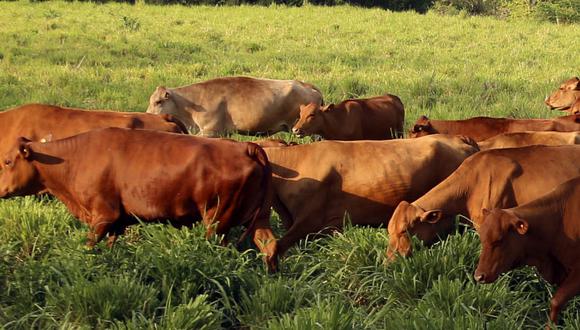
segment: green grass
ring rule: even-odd
[[[371,96],[387,92],[399,95],[406,105],[408,125],[422,113],[437,118],[461,118],[479,115],[526,117],[556,116],[542,105],[543,96],[568,77],[579,74],[580,58],[576,56],[580,30],[578,25],[561,26],[527,21],[504,22],[489,18],[444,17],[344,7],[167,7],[62,3],[1,2],[0,11],[0,109],[30,102],[42,102],[79,107],[145,111],[149,95],[157,85],[177,86],[225,75],[245,75],[310,81],[321,88],[327,102],[338,102],[347,97]],[[86,251],[83,247],[87,227],[74,220],[61,203],[49,199],[17,198],[0,202],[0,326],[9,329],[49,328],[114,329],[206,329],[225,328],[280,329],[403,329],[475,329],[542,328],[547,318],[548,301],[554,290],[529,269],[514,271],[492,285],[477,285],[472,278],[479,251],[478,237],[473,231],[454,236],[430,249],[418,249],[413,258],[386,265],[384,254],[388,239],[385,229],[347,228],[344,233],[314,241],[303,241],[284,258],[279,274],[269,275],[255,250],[239,250],[204,240],[204,229],[180,230],[161,225],[133,226],[113,250]],[[563,312],[563,326],[580,330],[580,298]],[[278,235],[283,234],[276,216],[271,220]]]

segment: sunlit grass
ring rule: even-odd
[[[400,96],[405,104],[408,124],[422,113],[435,118],[461,118],[479,115],[526,117],[545,117],[558,115],[543,108],[543,96],[580,68],[576,39],[580,41],[580,28],[576,25],[562,26],[523,21],[505,22],[489,18],[444,17],[344,7],[205,7],[104,5],[56,2],[1,2],[0,13],[0,109],[32,101],[79,107],[145,111],[149,95],[157,85],[178,86],[225,75],[247,75],[284,79],[299,79],[312,82],[322,89],[326,102],[337,102],[348,97],[370,96],[389,92]],[[72,217],[61,203],[52,199],[18,198],[0,202],[0,326],[10,329],[48,328],[117,329],[207,329],[236,327],[258,329],[404,329],[495,329],[544,327],[552,289],[529,268],[510,273],[491,285],[477,285],[472,278],[480,248],[475,232],[454,235],[430,249],[416,249],[415,257],[386,265],[384,254],[388,239],[385,229],[351,228],[325,239],[301,241],[282,262],[280,274],[269,275],[256,250],[218,245],[216,240],[206,241],[202,226],[181,230],[161,225],[133,226],[111,251],[102,244],[96,253],[83,249],[87,227]],[[578,298],[562,313],[565,326],[578,329],[580,302]],[[275,214],[272,221],[278,236],[283,232]],[[294,137],[283,133],[276,136],[296,141]],[[254,138],[237,135],[236,139],[249,141]]]

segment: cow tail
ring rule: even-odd
[[[175,133],[189,134],[189,131],[185,125],[182,121],[178,119],[174,116],[170,114],[161,114],[161,117],[166,121],[175,124],[179,130]]]
[[[247,152],[248,156],[260,164],[263,168],[263,178],[260,183],[261,188],[264,193],[258,207],[256,209],[252,214],[250,223],[245,231],[239,239],[238,243],[244,241],[249,234],[254,232],[259,215],[262,213],[264,207],[270,208],[270,205],[266,205],[266,203],[269,199],[271,192],[272,169],[265,152],[261,147],[253,143],[248,143],[248,147]]]
[[[477,142],[472,138],[468,136],[462,135],[458,135],[459,138],[465,143],[473,147],[478,151],[480,151],[480,148]]]

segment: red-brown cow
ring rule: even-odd
[[[21,137],[17,143],[3,159],[0,177],[0,198],[33,194],[45,189],[64,203],[72,214],[90,226],[88,245],[93,246],[108,234],[110,246],[127,226],[136,222],[134,216],[146,222],[167,219],[176,226],[189,225],[201,219],[206,226],[208,236],[214,233],[226,235],[233,226],[246,225],[258,248],[266,254],[266,261],[271,271],[276,269],[276,242],[269,225],[269,219],[257,219],[258,213],[265,208],[269,209],[266,196],[271,184],[271,170],[265,152],[256,144],[195,137],[145,130],[135,130],[116,128],[106,128],[47,143],[31,142]]]
[[[431,120],[425,116],[421,116],[410,131],[409,137],[414,138],[431,134],[440,134],[463,135],[468,136],[479,142],[499,134],[511,132],[534,131],[560,131],[565,132],[576,131],[580,131],[580,115],[571,115],[548,119],[517,119],[503,118],[477,117],[461,120]]]
[[[484,217],[481,226],[478,230],[482,246],[479,263],[474,276],[478,282],[489,283],[494,282],[500,274],[524,265],[535,266],[544,279],[551,283],[559,286],[551,301],[550,319],[556,324],[559,312],[569,300],[580,293],[580,176],[560,185],[549,193],[533,201],[514,208],[504,209],[483,210]]]
[[[98,128],[115,127],[137,129],[146,129],[177,133],[187,133],[185,126],[170,115],[157,115],[141,113],[88,110],[70,108],[41,104],[26,104],[0,113],[0,155],[4,155],[13,144],[16,139],[22,136],[34,141],[38,141],[44,138],[48,138],[54,140],[72,136]]]
[[[352,224],[378,226],[386,224],[386,218],[401,200],[412,199],[422,195],[453,172],[463,160],[479,150],[475,142],[471,138],[440,135],[435,135],[419,139],[397,139],[385,141],[325,141],[294,146],[272,147],[265,148],[273,170],[273,207],[278,213],[287,231],[278,242],[278,251],[280,255],[297,242],[308,235],[342,228],[346,215]]]
[[[443,235],[452,231],[454,215],[461,214],[471,219],[476,227],[481,221],[481,208],[512,207],[530,201],[541,196],[547,191],[568,180],[580,175],[580,145],[567,145],[565,146],[533,146],[520,148],[494,149],[480,152],[468,158],[449,177],[418,199],[411,203],[404,201],[398,205],[388,225],[389,239],[388,257],[393,258],[397,253],[407,257],[411,252],[409,235],[415,235],[428,244],[434,242],[439,235]]]
[[[386,95],[365,99],[352,99],[346,100],[336,105],[332,104],[322,107],[318,104],[300,105],[300,116],[299,120],[292,129],[293,133],[300,136],[317,134],[328,140],[383,140],[395,138],[403,134],[404,112],[404,107],[400,99],[394,95],[386,94]]]
[[[529,146],[534,145],[559,145],[580,144],[580,132],[556,132],[552,131],[538,132],[524,132],[504,133],[482,141],[477,143],[481,150],[485,150],[499,148],[512,148]]]

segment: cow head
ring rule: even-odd
[[[147,113],[158,114],[172,114],[176,113],[176,105],[171,95],[171,91],[166,88],[162,86],[158,86],[154,92],[150,97]]]
[[[409,137],[411,138],[415,138],[423,136],[432,134],[436,134],[438,133],[433,127],[428,117],[423,115],[416,121],[416,122],[412,128],[409,133]]]
[[[563,82],[558,89],[545,99],[544,103],[552,109],[561,110],[566,110],[570,108],[574,103],[578,99],[580,99],[580,78],[574,77]]]
[[[445,218],[442,210],[426,210],[402,200],[395,210],[388,224],[389,241],[389,245],[387,249],[387,257],[392,260],[398,254],[408,257],[411,253],[411,246],[410,235],[415,235],[426,244],[431,244],[436,241],[437,237],[441,234],[449,232],[453,224],[450,218]]]
[[[14,196],[24,196],[38,193],[44,189],[41,185],[38,179],[38,174],[36,169],[31,162],[34,153],[30,147],[30,140],[20,137],[14,147],[1,159],[0,170],[0,198],[8,198]]]
[[[528,231],[528,223],[508,210],[496,209],[490,210],[482,209],[483,221],[478,229],[479,234],[482,247],[478,265],[474,275],[475,280],[481,283],[491,283],[495,281],[499,275],[512,269],[518,266],[524,256],[525,246],[522,241]]]
[[[300,106],[300,117],[298,121],[292,129],[292,132],[298,136],[298,137],[302,137],[307,135],[320,134],[322,130],[323,126],[323,112],[329,110],[333,105],[326,106],[323,110],[318,104],[312,103]]]

